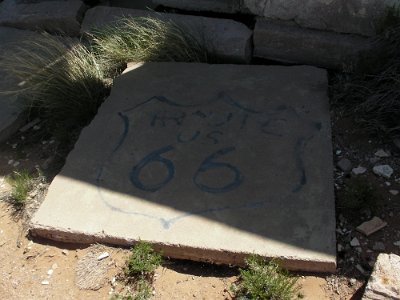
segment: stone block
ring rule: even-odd
[[[364,51],[368,51],[370,46],[368,39],[360,36],[315,30],[302,28],[291,24],[272,22],[266,20],[258,19],[254,31],[254,57],[263,58],[287,63],[311,65],[331,69],[337,69],[344,70],[351,69]]]
[[[399,3],[398,0],[334,0],[310,0],[306,1],[290,0],[281,0],[277,1],[269,0],[244,0],[244,4],[250,11],[256,15],[265,17],[269,19],[276,20],[293,21],[300,26],[310,28],[346,33],[351,33],[369,36],[375,35],[380,22],[385,15],[387,8]]]
[[[231,20],[192,16],[160,13],[142,10],[128,9],[112,7],[98,6],[87,11],[82,24],[82,32],[89,32],[92,28],[99,27],[112,23],[125,16],[140,17],[151,17],[163,20],[169,20],[181,25],[188,29],[198,40],[206,46],[209,51],[214,53],[218,57],[229,61],[246,63],[250,62],[252,54],[251,43],[252,31],[242,24]]]
[[[50,1],[30,3],[18,3],[14,0],[6,0],[0,3],[0,25],[30,30],[47,31],[53,33],[63,33],[74,37],[80,33],[80,22],[86,7],[83,2],[79,0],[63,1]]]
[[[2,142],[8,138],[12,134],[18,130],[25,120],[24,116],[21,114],[22,110],[15,95],[0,93],[0,142]],[[19,43],[27,40],[28,39],[34,39],[39,35],[31,31],[15,29],[16,28],[0,27],[0,63],[3,56],[7,55],[7,51],[12,51],[12,47],[16,46]],[[4,92],[7,91],[14,90],[16,85],[18,84],[17,80],[10,74],[9,74],[0,68],[0,91]]]
[[[210,0],[153,0],[153,2],[162,5],[169,7],[192,11],[205,11],[223,13],[237,13],[250,12],[243,6],[243,0],[218,0],[214,1]]]
[[[378,257],[374,267],[373,273],[372,273],[365,290],[362,300],[396,300],[400,299],[400,256],[393,254],[380,254]]]
[[[140,239],[151,243],[166,256],[228,264],[243,264],[243,258],[252,253],[281,259],[285,267],[294,270],[333,272],[336,266],[335,215],[332,157],[327,75],[325,70],[305,66],[295,67],[240,65],[218,65],[187,63],[146,63],[132,66],[116,79],[110,96],[101,107],[93,122],[85,128],[61,172],[52,183],[46,198],[32,220],[31,229],[32,234],[62,241],[87,243],[98,242],[129,245]]]

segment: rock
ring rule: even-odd
[[[356,228],[357,230],[367,236],[368,236],[387,226],[387,223],[383,221],[378,217],[375,217],[369,221],[363,223]]]
[[[400,299],[400,257],[394,254],[380,254],[378,257],[374,267],[373,273],[372,273],[365,290],[362,300],[379,300],[396,299]]]
[[[20,106],[16,95],[0,94],[0,144],[7,139],[20,128],[25,123],[26,115],[22,113],[21,104]],[[14,28],[0,27],[0,57],[7,55],[7,51],[12,51],[12,47],[17,43],[28,39],[33,40],[40,36],[32,31],[20,30]],[[6,91],[18,84],[18,79],[14,77],[0,68],[0,91]],[[0,16],[1,14],[1,4],[0,5]]]
[[[50,32],[54,32],[61,33],[73,36],[77,36],[80,31],[80,21],[85,10],[85,6],[83,2],[79,0],[59,1],[47,1],[36,3],[18,3],[14,0],[4,0],[0,5],[0,25],[13,27],[21,29],[38,30],[44,30]]]
[[[49,285],[49,281],[48,280],[44,280],[40,283],[43,285]]]
[[[69,251],[65,249],[63,251],[62,249],[62,254],[66,255],[66,257],[69,253]]]
[[[356,175],[360,175],[365,173],[368,170],[365,168],[360,166],[356,168],[354,168],[352,169],[352,173]]]
[[[376,164],[380,159],[377,157],[371,157],[369,160],[370,163],[372,164]]]
[[[376,175],[381,176],[385,178],[390,178],[393,173],[393,169],[388,165],[378,165],[374,167],[373,166],[373,171]]]
[[[102,260],[108,257],[109,257],[109,253],[108,252],[104,252],[100,254],[97,258],[98,261]]]
[[[386,158],[391,156],[391,154],[387,152],[386,153],[383,149],[379,149],[374,155],[377,157],[382,158]]]
[[[342,69],[358,59],[360,53],[368,48],[368,43],[366,39],[361,37],[350,35],[344,35],[336,33],[305,29],[298,26],[258,19],[254,31],[254,56],[256,57],[288,63],[312,65],[330,69]]]
[[[399,191],[397,190],[390,190],[389,193],[395,196],[399,194]]]
[[[349,281],[350,286],[354,286],[356,284],[357,280],[355,278],[351,278]]]
[[[242,24],[231,20],[193,16],[162,13],[157,13],[143,10],[127,9],[99,6],[88,10],[85,15],[82,25],[82,32],[88,32],[93,28],[97,28],[111,23],[125,16],[140,17],[151,17],[167,21],[171,21],[186,28],[194,37],[212,53],[214,53],[218,58],[233,62],[239,62],[246,63],[250,62],[251,58],[252,31]]]
[[[400,241],[396,241],[398,242],[394,242],[393,245],[400,247]]]
[[[349,172],[352,168],[352,164],[350,160],[345,158],[342,158],[337,164],[337,165],[341,170],[345,172]]]
[[[238,13],[249,12],[243,5],[243,0],[216,0],[212,1],[206,0],[153,0],[153,3],[165,6],[175,8],[192,11],[207,11],[223,13]]]
[[[357,247],[361,245],[360,244],[359,240],[355,237],[350,241],[350,245],[353,247]]]
[[[337,250],[338,252],[342,252],[344,249],[344,247],[340,244],[337,245]]]
[[[368,36],[372,36],[376,34],[377,25],[385,15],[387,7],[398,3],[396,0],[348,0],[344,1],[340,0],[322,0],[304,1],[282,0],[278,1],[254,0],[244,0],[244,5],[254,14],[273,20],[277,20],[292,21],[302,27],[346,33],[353,33]]]
[[[47,273],[47,275],[51,276],[53,274],[54,270],[53,269],[49,269]]]
[[[385,251],[386,248],[385,247],[384,243],[380,242],[375,242],[372,248],[375,251]]]

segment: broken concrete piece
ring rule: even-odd
[[[383,221],[378,217],[374,217],[369,221],[363,223],[356,228],[357,230],[367,236],[368,236],[374,233],[387,226],[387,223]]]
[[[258,19],[254,31],[254,56],[261,58],[289,63],[312,65],[330,69],[345,69],[358,60],[361,52],[366,51],[369,46],[367,39],[362,37],[308,29],[302,28],[295,25],[291,25]]]
[[[365,173],[367,170],[367,169],[361,166],[359,166],[357,167],[352,169],[352,173],[356,175],[360,175]]]
[[[383,150],[384,149],[379,149],[374,155],[380,158],[386,158],[391,156],[391,154],[390,153]]]
[[[360,245],[360,244],[359,240],[355,237],[350,241],[350,245],[353,247],[359,247]]]
[[[373,171],[376,175],[381,176],[388,179],[390,178],[394,171],[393,170],[389,165],[380,165],[373,167]]]
[[[104,103],[92,123],[85,128],[61,172],[53,181],[45,200],[33,218],[31,226],[32,234],[62,241],[86,243],[99,242],[130,245],[141,239],[149,242],[166,256],[178,258],[229,264],[243,264],[243,258],[252,253],[268,257],[277,257],[289,269],[330,272],[335,270],[336,258],[334,191],[327,77],[326,70],[303,66],[296,67],[237,65],[218,65],[187,63],[146,63],[133,66],[116,79],[110,97]]]
[[[186,28],[192,35],[214,55],[221,59],[233,62],[239,62],[246,63],[250,62],[252,54],[251,43],[252,45],[252,31],[242,24],[231,20],[193,16],[151,12],[150,11],[99,6],[88,10],[85,15],[82,25],[82,32],[88,32],[92,29],[101,27],[114,22],[123,17],[151,17],[167,21],[171,21]]]
[[[61,33],[72,36],[76,36],[79,35],[80,29],[80,22],[86,7],[83,2],[79,0],[59,1],[46,1],[35,3],[18,3],[14,0],[5,0],[0,3],[0,25],[13,27],[21,29],[36,30]]]
[[[400,257],[394,254],[380,254],[378,257],[374,267],[373,273],[372,273],[365,290],[362,300],[377,300],[400,299]]]

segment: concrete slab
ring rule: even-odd
[[[116,244],[131,244],[140,239],[151,242],[167,256],[171,257],[230,264],[241,264],[246,255],[254,253],[267,257],[279,257],[288,269],[329,272],[335,270],[335,223],[331,140],[326,71],[312,67],[251,66],[174,63],[149,63],[132,67],[116,80],[111,95],[101,108],[96,118],[82,133],[64,168],[51,185],[46,199],[32,220],[31,233],[59,241],[90,243],[95,241]]]
[[[25,119],[21,114],[22,110],[20,106],[18,105],[16,97],[8,94],[0,93],[0,143],[7,139],[12,134],[19,129],[25,120]],[[0,27],[0,62],[4,55],[20,42],[29,39],[34,39],[39,35],[34,32],[4,27]],[[0,68],[0,91],[8,91],[13,87],[11,86],[18,83],[15,78]]]
[[[191,32],[194,37],[212,53],[223,61],[231,62],[248,63],[251,61],[252,53],[252,31],[243,24],[232,20],[193,16],[164,13],[135,9],[100,6],[88,10],[85,15],[82,25],[82,33],[88,32],[92,29],[101,27],[114,22],[123,17],[131,16],[132,17],[151,17],[167,21],[171,21],[184,27]]]

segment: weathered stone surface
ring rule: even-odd
[[[254,56],[257,57],[289,63],[312,65],[332,69],[346,69],[352,67],[352,63],[356,62],[361,52],[368,49],[368,43],[367,39],[359,36],[341,34],[301,28],[295,25],[271,22],[265,20],[259,19],[256,24],[254,32]]]
[[[364,293],[363,300],[396,300],[400,299],[400,257],[394,254],[380,254],[378,257],[374,267],[373,273],[371,275]]]
[[[375,35],[379,21],[385,16],[386,8],[398,3],[398,0],[335,0],[310,0],[306,1],[290,0],[281,0],[277,1],[269,0],[244,0],[244,5],[254,14],[275,20],[293,21],[297,24],[303,27],[347,33],[353,33],[368,36]]]
[[[167,256],[196,260],[240,264],[246,255],[254,253],[269,257],[280,257],[287,268],[311,271],[334,271],[336,250],[333,181],[333,169],[326,71],[312,67],[218,65],[179,63],[149,63],[132,67],[115,80],[110,98],[104,103],[95,119],[83,132],[61,173],[55,178],[42,205],[32,220],[31,232],[51,239],[89,243],[99,241],[120,244],[130,244],[140,239],[151,242]]]
[[[357,230],[367,236],[368,236],[374,233],[387,226],[387,223],[383,221],[378,217],[374,217],[374,218],[370,220],[363,223],[356,228]]]
[[[8,94],[0,93],[0,143],[6,139],[13,133],[19,129],[24,120],[23,116],[21,114],[21,109],[18,104],[16,97]],[[36,33],[29,31],[14,29],[15,28],[0,27],[0,63],[3,56],[14,46],[19,42],[29,39],[34,39],[37,35]],[[0,68],[0,91],[9,91],[14,88],[12,86],[18,83],[12,76]]]
[[[169,7],[177,8],[185,10],[198,11],[208,11],[224,13],[238,13],[249,12],[249,10],[245,8],[243,4],[243,0],[153,0],[153,2],[162,5]]]
[[[6,0],[0,3],[0,25],[13,27],[21,29],[38,30],[45,30],[49,32],[59,32],[74,36],[79,34],[80,30],[80,22],[86,6],[80,0],[60,1],[49,1],[34,3],[18,3],[14,0]]]
[[[252,31],[242,24],[231,20],[201,17],[170,14],[158,13],[142,10],[115,8],[117,7],[104,7],[100,6],[88,10],[82,24],[82,31],[86,32],[95,27],[100,27],[113,22],[124,16],[142,17],[145,16],[157,18],[164,20],[170,20],[185,27],[202,43],[207,47],[210,52],[214,52],[217,56],[228,61],[249,62],[252,54],[251,43]]]

